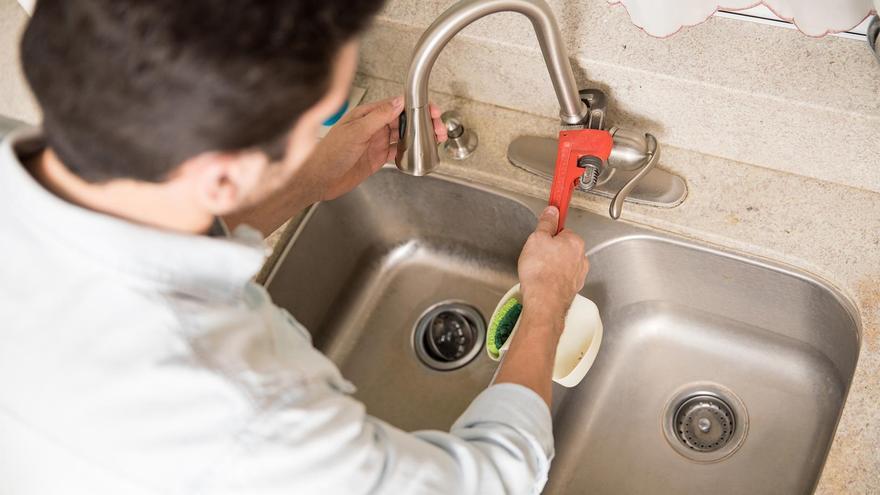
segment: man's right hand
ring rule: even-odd
[[[570,230],[564,230],[556,235],[559,213],[555,207],[548,207],[540,216],[536,230],[527,240],[519,260],[518,268],[521,287],[523,308],[518,332],[511,337],[511,344],[496,376],[495,383],[515,383],[534,390],[550,407],[552,391],[552,378],[556,348],[564,326],[565,317],[575,296],[583,286],[589,267],[584,251],[585,247],[584,240]]]
[[[556,234],[559,216],[558,208],[550,206],[545,209],[540,216],[536,230],[528,239],[524,247],[518,263],[518,268],[524,307],[534,317],[546,318],[553,321],[556,328],[561,332],[565,316],[575,295],[582,289],[589,269],[589,263],[584,253],[585,246],[584,239],[568,229]]]

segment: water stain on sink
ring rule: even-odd
[[[738,225],[741,221],[741,219],[737,216],[732,213],[727,215],[726,220],[729,224],[734,225]]]

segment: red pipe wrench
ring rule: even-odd
[[[578,129],[559,132],[557,157],[551,190],[549,204],[558,208],[559,212],[559,218],[557,234],[563,230],[570,201],[573,190],[577,185],[585,170],[582,159],[586,157],[586,161],[593,161],[600,160],[602,164],[606,164],[613,146],[613,139],[611,134],[606,131],[591,129]]]

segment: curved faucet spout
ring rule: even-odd
[[[466,26],[481,18],[494,13],[508,11],[520,13],[530,20],[537,36],[560,107],[560,117],[564,125],[578,125],[585,119],[588,110],[579,95],[566,50],[557,23],[549,6],[542,0],[463,0],[448,9],[430,25],[418,42],[408,72],[405,89],[405,111],[401,116],[400,134],[396,164],[401,170],[412,175],[426,175],[435,169],[439,161],[428,105],[428,80],[435,61],[446,44]]]

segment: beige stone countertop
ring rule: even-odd
[[[626,203],[620,221],[668,232],[750,255],[792,265],[827,281],[855,303],[862,321],[861,348],[856,371],[839,425],[816,494],[859,494],[880,493],[880,307],[880,194],[794,175],[664,145],[659,166],[684,177],[690,190],[684,204],[670,210]],[[549,195],[549,182],[509,165],[505,151],[512,137],[523,134],[554,136],[558,131],[558,121],[437,93],[431,99],[445,109],[456,109],[462,114],[464,123],[478,133],[480,144],[474,155],[461,162],[443,161],[440,173],[542,198]],[[359,75],[357,85],[368,88],[365,102],[403,93],[401,84]],[[576,193],[571,206],[607,215],[609,200]],[[549,84],[535,91],[552,91]]]

